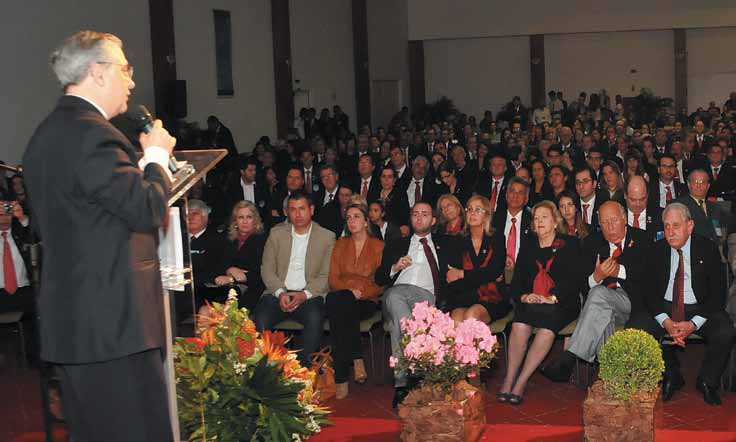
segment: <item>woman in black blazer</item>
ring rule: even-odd
[[[368,216],[370,221],[370,228],[374,237],[382,239],[385,242],[389,242],[401,238],[402,234],[399,227],[385,219],[386,213],[382,200],[378,200],[371,203],[369,206]]]
[[[381,172],[380,179],[381,190],[378,198],[383,202],[386,214],[386,219],[391,223],[399,227],[405,237],[409,232],[409,213],[410,211],[407,194],[403,189],[396,186],[397,177],[396,172],[391,166],[384,166]]]
[[[265,287],[260,275],[261,262],[264,248],[267,237],[257,207],[249,201],[241,201],[235,205],[232,211],[228,232],[228,242],[225,247],[223,262],[223,273],[215,278],[214,283],[218,286],[233,286],[239,291],[239,305],[250,310],[254,308]]]

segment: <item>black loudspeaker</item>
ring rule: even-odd
[[[184,119],[187,115],[187,101],[186,80],[174,80],[169,83],[168,91],[169,90],[167,102],[167,110],[170,115],[177,119]]]

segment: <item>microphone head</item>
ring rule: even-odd
[[[153,124],[153,118],[151,114],[148,110],[144,105],[140,105],[135,107],[127,112],[126,116],[135,123],[136,128],[142,131],[147,132],[150,130]]]

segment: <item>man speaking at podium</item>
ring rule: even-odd
[[[51,66],[64,92],[51,114],[37,127],[23,158],[34,225],[43,242],[43,265],[39,301],[41,358],[58,365],[64,411],[72,441],[172,441],[162,357],[165,338],[162,289],[157,251],[157,232],[166,217],[169,179],[165,170],[175,141],[156,119],[150,132],[139,136],[144,152],[144,169],[140,170],[133,145],[107,120],[126,111],[129,92],[134,88],[133,69],[124,55],[121,40],[114,35],[84,30],[69,37],[51,56]]]

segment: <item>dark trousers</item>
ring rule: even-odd
[[[161,349],[153,349],[110,361],[89,364],[57,365],[57,372],[59,376],[64,414],[69,427],[71,441],[121,441],[139,441],[164,442],[173,441]]]
[[[336,383],[348,382],[350,366],[353,360],[362,358],[362,349],[360,337],[360,321],[373,315],[377,309],[377,302],[357,300],[349,289],[329,293],[326,298],[326,311],[330,325],[330,333],[333,343],[332,353],[334,361],[335,377]]]
[[[320,296],[315,296],[307,300],[291,313],[283,312],[280,307],[278,298],[270,294],[264,294],[259,300],[254,311],[254,320],[256,327],[259,332],[270,329],[282,320],[289,318],[303,325],[304,329],[301,334],[301,349],[297,355],[300,362],[304,367],[311,367],[310,355],[318,350],[324,329],[324,299]]]
[[[726,365],[732,348],[736,339],[736,329],[725,311],[719,311],[714,314],[704,315],[698,305],[685,305],[685,319],[689,320],[697,314],[707,318],[705,324],[693,333],[704,338],[706,347],[705,355],[697,378],[710,386],[716,388],[720,385],[720,380]],[[687,350],[675,345],[663,345],[663,357],[665,364],[665,377],[681,377],[678,351]],[[653,335],[658,340],[666,334],[666,330],[662,327],[652,318],[644,318],[644,316],[637,316],[636,320],[632,319],[628,326],[632,328],[638,328],[646,331]],[[666,310],[671,309],[671,303],[665,301]]]
[[[15,311],[16,312],[23,312],[22,322],[25,338],[25,348],[26,356],[29,362],[36,362],[38,355],[38,337],[36,327],[36,313],[35,292],[31,286],[19,287],[13,295],[7,293],[4,289],[0,289],[0,313]]]

